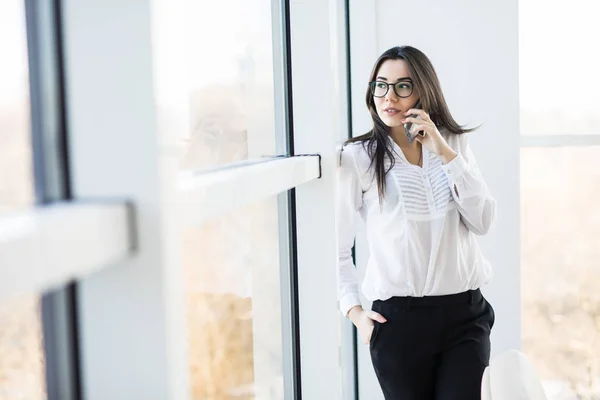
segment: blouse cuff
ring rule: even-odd
[[[345,294],[339,301],[339,304],[340,310],[344,316],[345,317],[347,317],[348,311],[353,307],[359,305],[361,305],[360,298],[358,294],[358,293],[353,292]]]
[[[446,164],[442,165],[442,169],[448,178],[451,184],[455,182],[467,171],[468,165],[466,161],[462,155],[458,154],[454,159]]]

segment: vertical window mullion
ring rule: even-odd
[[[299,318],[297,274],[298,262],[297,253],[296,226],[295,189],[278,194],[280,264],[282,323],[283,364],[285,398],[296,400],[302,398],[301,392]],[[278,154],[294,155],[293,105],[292,90],[289,0],[272,0],[272,18],[273,34],[275,117],[277,148]]]
[[[71,199],[67,150],[67,135],[65,121],[64,84],[60,18],[60,0],[26,0],[26,9],[28,52],[30,72],[31,133],[32,139],[36,203],[40,205]],[[65,287],[42,295],[41,308],[46,366],[47,400],[74,400],[81,399],[79,372],[79,364],[76,304],[76,283],[71,283]]]
[[[358,337],[356,328],[350,321],[342,316],[342,351],[343,385],[343,400],[358,400],[359,387],[358,372],[357,343]],[[352,104],[351,57],[350,30],[350,0],[344,0],[344,30],[346,59],[345,60],[346,88],[347,108],[346,106],[347,120],[347,131],[342,140],[353,137],[352,112]],[[353,248],[352,255],[356,266],[355,253]]]

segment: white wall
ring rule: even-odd
[[[351,2],[351,31],[353,126],[355,137],[370,129],[370,118],[364,104],[364,96],[369,73],[376,58],[388,48],[399,45],[413,45],[428,55],[437,71],[451,112],[460,124],[474,125],[485,124],[472,135],[472,145],[480,167],[499,205],[498,220],[494,230],[480,240],[485,255],[494,264],[495,278],[483,291],[496,310],[496,322],[492,336],[492,356],[507,348],[520,348],[520,296],[519,161],[518,30],[518,4],[517,0],[484,2],[473,0],[401,2],[396,0],[379,0],[375,2]],[[375,393],[380,393],[372,368],[367,347],[359,345],[360,398],[376,399]],[[364,238],[357,239],[357,261],[360,268],[366,260]]]

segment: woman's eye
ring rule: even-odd
[[[385,88],[387,85],[384,83],[377,83],[377,87],[380,88]]]

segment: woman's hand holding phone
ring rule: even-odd
[[[401,122],[405,124],[412,123],[412,132],[422,131],[423,135],[415,135],[414,139],[421,143],[431,152],[439,156],[445,164],[450,161],[456,156],[456,152],[450,147],[433,122],[430,117],[424,110],[412,108],[405,112],[406,118]]]

